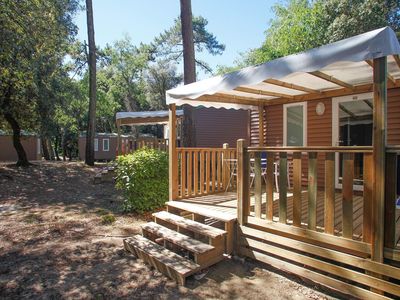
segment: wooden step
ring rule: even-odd
[[[189,251],[195,254],[201,254],[205,253],[214,249],[214,247],[177,232],[160,225],[153,222],[149,222],[149,223],[142,225],[142,229],[144,232],[148,232],[162,238],[167,241]]]
[[[178,282],[179,284],[184,285],[186,277],[187,277],[200,270],[200,266],[192,261],[189,260],[147,239],[140,235],[137,235],[123,240],[125,250],[131,253],[154,267],[159,271],[165,275]]]
[[[172,224],[195,233],[197,233],[207,237],[214,238],[225,235],[226,231],[210,226],[194,221],[187,219],[182,217],[165,211],[161,211],[153,214],[155,218]]]
[[[226,223],[234,221],[238,218],[234,215],[201,207],[198,205],[194,205],[190,203],[187,203],[179,201],[170,201],[166,203],[168,208],[169,207],[170,207],[189,212],[218,220]]]

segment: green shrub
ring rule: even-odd
[[[116,217],[114,215],[110,213],[111,214],[108,214],[102,215],[102,224],[106,225],[110,225],[112,224],[116,221]]]
[[[124,196],[124,210],[129,212],[134,211],[139,212],[150,211],[163,206],[168,199],[168,156],[166,152],[153,149],[140,149],[129,155],[121,156],[117,157],[116,182],[116,188],[123,190]]]

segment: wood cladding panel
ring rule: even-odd
[[[387,143],[390,145],[400,145],[400,88],[392,89],[388,90],[387,116]]]
[[[307,102],[307,146],[332,146],[332,101],[330,97],[326,99]],[[319,153],[317,163],[317,183],[318,187],[324,187],[325,167],[325,153]],[[325,110],[324,114],[319,116],[316,112],[316,105],[321,102],[325,105]],[[304,164],[305,169],[302,173],[307,174],[307,164]]]
[[[221,147],[225,143],[229,143],[230,147],[236,147],[236,143],[238,139],[244,139],[249,140],[249,112],[246,110],[233,110],[209,108],[197,108],[193,111],[194,123],[195,121],[196,147]]]
[[[250,122],[250,146],[258,146],[259,144],[259,114],[258,110],[251,110],[249,114],[251,115],[249,116]],[[266,114],[265,110],[263,115],[264,119],[264,141],[266,140],[267,132],[266,125],[265,127],[266,121]]]
[[[283,146],[283,105],[272,105],[266,107],[265,112],[266,110],[266,133],[267,131],[266,140],[266,146]]]

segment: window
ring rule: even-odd
[[[109,151],[109,139],[103,139],[103,151]]]
[[[94,151],[96,151],[97,153],[98,149],[98,140],[96,137],[94,140]]]
[[[307,142],[307,130],[306,126],[307,118],[307,106],[305,102],[300,103],[288,104],[284,105],[284,125],[284,146],[306,146]]]

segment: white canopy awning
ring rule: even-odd
[[[164,124],[168,123],[168,119],[169,113],[168,111],[143,111],[139,112],[117,112],[116,117],[117,123],[120,125],[147,125],[160,124]],[[183,116],[183,110],[176,110],[176,116],[178,117]]]
[[[391,84],[400,85],[400,57],[400,46],[395,33],[389,26],[300,53],[273,60],[257,66],[250,67],[234,72],[200,81],[166,91],[166,100],[168,104],[200,106],[220,108],[247,109],[263,104],[271,104],[275,102],[284,100],[291,101],[301,101],[305,95],[314,94],[324,95],[330,91],[345,89],[355,91],[364,85],[372,83],[373,70],[371,66],[373,59],[388,56],[388,77]]]

